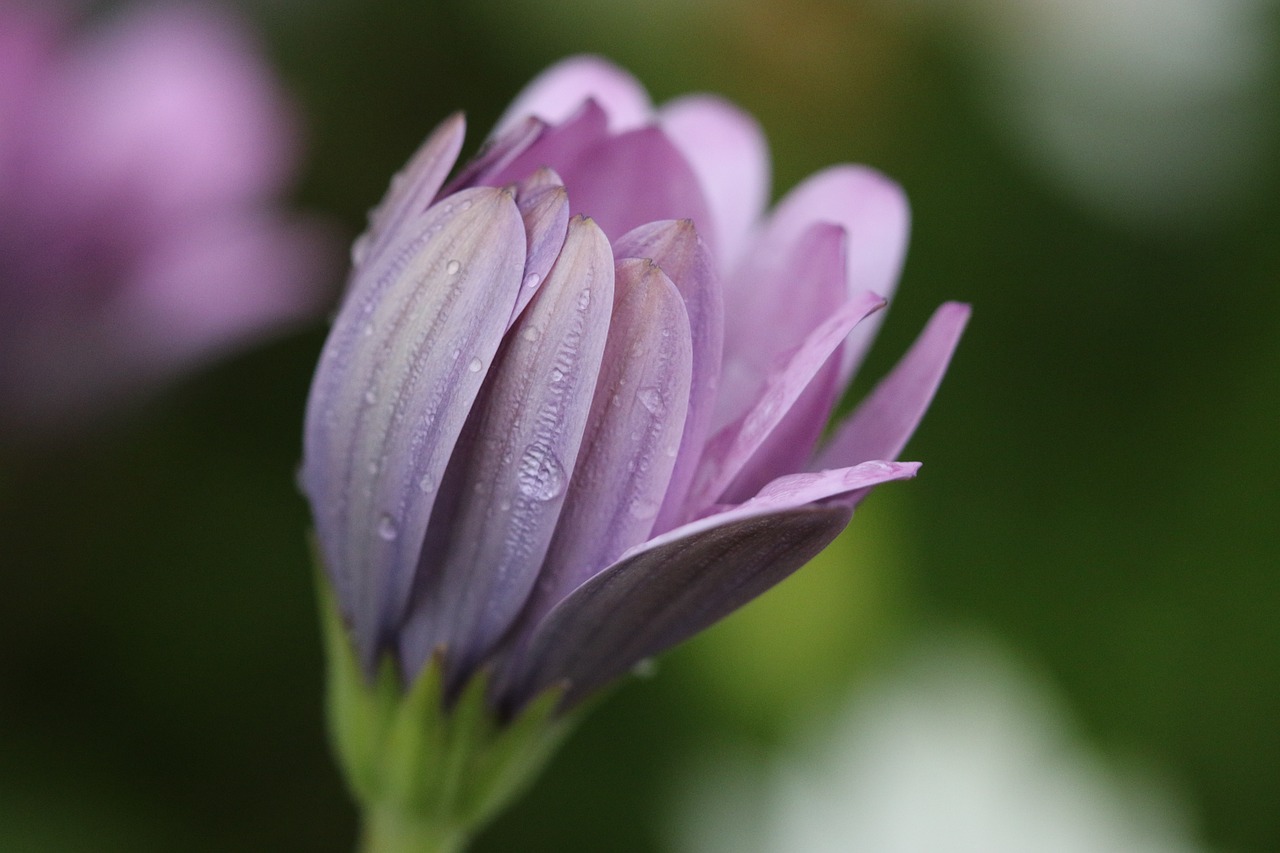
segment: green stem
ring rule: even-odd
[[[364,827],[358,853],[461,853],[468,839],[464,830],[454,827],[443,827],[433,823],[408,819],[402,814],[384,809],[371,809],[366,813]]]

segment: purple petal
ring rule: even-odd
[[[567,193],[559,176],[549,169],[539,169],[517,187],[517,203],[525,223],[527,238],[527,255],[522,286],[509,324],[514,325],[516,319],[535,294],[541,282],[545,280],[564,244],[569,218],[569,210]]]
[[[554,170],[563,178],[562,166],[578,161],[588,151],[608,138],[607,117],[602,107],[590,99],[572,116],[560,124],[549,127],[534,119],[539,130],[537,135],[520,149],[511,148],[511,156],[495,157],[492,164],[475,170],[468,169],[469,180],[477,184],[503,185],[520,181],[544,167]]]
[[[756,498],[727,512],[688,524],[632,550],[618,562],[580,586],[549,613],[536,630],[529,644],[505,662],[502,701],[515,708],[547,685],[568,683],[565,704],[572,704],[640,662],[699,632],[779,582],[820,552],[849,522],[851,507],[816,503],[836,495],[863,490],[887,481],[913,476],[918,465],[874,462],[849,470],[797,475],[772,484]]]
[[[710,430],[720,371],[723,342],[724,307],[720,285],[708,250],[690,220],[649,223],[626,234],[615,243],[615,256],[652,259],[674,283],[683,299],[689,322],[693,350],[690,401],[679,452],[663,504],[654,526],[656,531],[665,531],[687,520],[684,516],[685,500]]]
[[[407,678],[413,678],[437,647],[444,645],[451,677],[460,678],[509,628],[532,589],[556,525],[579,451],[606,342],[613,297],[614,268],[610,247],[601,230],[588,220],[572,220],[564,247],[545,284],[509,334],[462,441],[458,446],[422,549],[422,562],[408,619],[401,632],[401,659]]]
[[[384,249],[391,236],[399,232],[405,222],[415,215],[423,213],[432,203],[457,159],[465,136],[465,119],[461,113],[456,113],[436,127],[402,170],[394,176],[381,202],[370,212],[368,229],[356,240],[352,250],[353,265],[360,266],[367,260],[370,253],[376,254]]]
[[[893,459],[898,456],[921,420],[939,386],[969,317],[969,306],[958,303],[946,303],[938,308],[909,351],[840,427],[818,457],[815,467],[830,467],[856,464],[869,459]]]
[[[694,95],[678,99],[663,106],[659,113],[659,124],[693,168],[707,201],[713,221],[719,273],[727,274],[744,249],[749,234],[763,213],[769,198],[770,162],[767,142],[757,122],[749,115],[726,101],[714,96]]]
[[[724,360],[711,431],[718,432],[742,417],[759,399],[768,374],[849,299],[846,284],[847,235],[839,225],[815,222],[774,254],[759,255],[758,264],[750,270],[751,289],[744,292],[742,280],[726,280],[724,296],[726,307]]]
[[[399,621],[418,562],[420,548],[440,480],[468,412],[500,342],[519,287],[524,264],[524,227],[510,191],[485,188],[464,191],[429,209],[418,230],[396,236],[378,261],[357,272],[325,347],[313,385],[306,418],[302,480],[313,509],[322,555],[345,615],[350,619],[362,663],[372,671],[389,629]]]
[[[829,168],[812,176],[787,194],[771,216],[764,233],[739,268],[740,277],[732,283],[747,289],[755,286],[751,272],[760,260],[778,252],[785,252],[814,222],[827,222],[841,225],[848,234],[847,282],[849,296],[870,290],[891,300],[895,289],[905,253],[909,229],[909,208],[901,188],[887,177],[867,167],[843,165]],[[846,345],[842,359],[841,386],[845,385],[865,354],[881,322],[878,317],[853,333]],[[736,300],[740,294],[726,291],[726,301]]]
[[[526,116],[534,116],[549,124],[558,124],[574,114],[589,97],[602,106],[608,115],[610,131],[618,132],[642,125],[650,119],[652,112],[651,102],[644,88],[628,73],[599,57],[586,55],[568,58],[550,67],[531,82],[516,98],[498,122],[497,131],[503,131]]]
[[[445,187],[441,195],[449,195],[462,189],[484,184],[501,185],[494,182],[484,180],[485,176],[497,174],[507,168],[511,163],[548,132],[547,124],[529,116],[499,134],[495,133],[488,138],[477,153]]]
[[[813,332],[785,365],[770,376],[756,405],[736,422],[717,433],[708,443],[689,498],[689,505],[695,513],[699,508],[727,501],[723,496],[768,436],[774,430],[831,356],[859,322],[884,306],[884,301],[874,294],[865,293],[846,304]]]
[[[681,296],[669,278],[649,260],[625,260],[618,262],[613,314],[602,368],[595,393],[583,447],[558,526],[534,594],[521,619],[533,625],[564,595],[650,535],[679,449],[689,400],[692,354],[688,317]]]

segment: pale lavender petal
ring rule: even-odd
[[[465,191],[430,209],[418,230],[397,235],[379,261],[358,272],[324,349],[309,399],[304,438],[303,487],[312,504],[322,557],[345,615],[350,619],[361,662],[371,671],[392,627],[399,622],[414,575],[435,492],[465,420],[501,340],[524,271],[524,227],[510,191],[482,188]]]
[[[690,392],[692,353],[688,316],[679,292],[669,278],[649,260],[623,260],[617,264],[614,306],[608,340],[581,453],[561,518],[534,593],[520,619],[532,625],[571,590],[650,535],[680,446]]]
[[[552,170],[544,168],[535,172],[517,186],[517,203],[525,223],[527,238],[527,255],[522,286],[509,324],[514,324],[518,316],[532,299],[540,284],[545,280],[565,241],[569,219],[569,209],[567,193],[560,178]]]
[[[679,452],[663,504],[654,525],[656,531],[665,531],[687,520],[684,515],[685,500],[710,430],[720,371],[723,342],[724,307],[720,285],[709,252],[690,220],[649,223],[626,234],[615,243],[615,256],[652,259],[674,283],[683,299],[688,316],[693,349],[690,400]]]
[[[848,470],[796,475],[773,484],[752,501],[718,515],[683,526],[638,547],[573,591],[539,623],[529,643],[504,662],[501,701],[515,708],[546,686],[559,683],[568,687],[564,703],[571,705],[641,661],[697,633],[778,583],[820,552],[846,526],[853,510],[849,506],[818,503],[832,497],[915,475],[918,465],[874,462]]]
[[[660,129],[648,126],[599,141],[569,160],[554,159],[547,162],[564,178],[570,197],[571,211],[595,218],[609,237],[613,240],[642,225],[659,220],[691,219],[714,255],[716,248],[710,227],[711,219],[704,197],[689,163]]]
[[[769,199],[770,177],[770,158],[766,140],[758,123],[748,114],[723,99],[708,94],[682,97],[664,105],[658,112],[658,123],[694,169],[707,201],[715,228],[718,268],[721,275],[727,274],[744,250],[748,236],[763,213]]]
[[[726,300],[734,302],[741,297],[753,299],[750,292],[761,285],[753,271],[763,260],[785,251],[816,221],[841,225],[848,234],[848,258],[847,275],[849,296],[869,290],[891,299],[896,287],[906,250],[910,216],[906,199],[900,187],[882,174],[868,167],[846,165],[831,167],[808,178],[783,198],[732,280],[726,281]],[[862,359],[882,320],[879,316],[855,331],[847,342],[842,359],[842,385],[846,383]],[[760,316],[759,310],[749,311],[752,317]],[[730,292],[730,283],[739,288]]]
[[[560,123],[576,112],[587,99],[591,98],[601,105],[608,115],[610,131],[618,132],[642,125],[650,119],[652,112],[651,102],[644,88],[628,73],[598,56],[574,56],[550,67],[531,82],[514,100],[497,124],[497,132],[504,131],[523,118],[532,115],[549,124]]]
[[[846,282],[847,235],[842,227],[830,223],[814,222],[772,254],[762,255],[749,271],[740,271],[738,279],[723,282],[726,308],[724,358],[712,422],[713,434],[740,419],[759,399],[766,377],[819,326],[849,300]],[[750,278],[751,290],[743,290],[743,277]]]
[[[355,242],[352,249],[352,263],[358,267],[366,261],[368,254],[380,251],[397,231],[404,226],[414,215],[424,213],[432,203],[457,159],[465,136],[465,119],[461,113],[456,113],[439,125],[428,137],[403,169],[394,176],[381,202],[370,212],[368,228]]]
[[[766,380],[764,391],[754,406],[737,421],[714,435],[707,445],[689,497],[689,508],[696,513],[698,508],[726,502],[726,491],[769,435],[785,417],[794,403],[857,324],[885,305],[884,300],[872,293],[865,293],[847,303],[814,331],[795,354]]]
[[[856,464],[869,459],[893,459],[898,456],[921,420],[940,384],[969,317],[970,307],[960,303],[946,303],[938,308],[909,351],[839,428],[818,456],[815,467],[831,467]]]
[[[572,220],[564,247],[545,284],[509,334],[467,428],[466,440],[459,442],[440,497],[441,508],[428,530],[408,618],[401,631],[401,662],[407,677],[414,677],[436,647],[444,647],[451,677],[462,677],[511,626],[532,589],[563,506],[567,485],[574,471],[605,346],[613,297],[614,267],[610,247],[601,230],[587,219]]]

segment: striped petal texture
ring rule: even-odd
[[[905,357],[823,444],[824,429],[869,346],[902,265],[910,222],[904,195],[892,181],[865,167],[837,166],[811,177],[768,212],[770,158],[754,119],[714,96],[688,96],[656,109],[631,75],[596,57],[576,57],[550,68],[517,97],[480,153],[449,180],[465,134],[462,116],[446,119],[398,175],[357,245],[349,285],[317,369],[306,414],[302,484],[313,510],[320,554],[360,664],[371,677],[389,657],[408,688],[433,660],[443,664],[447,695],[457,695],[478,671],[489,673],[489,704],[501,715],[513,714],[548,687],[560,688],[567,709],[631,668],[715,622],[798,569],[840,533],[873,486],[914,476],[919,464],[897,460],[942,379],[970,312],[960,303],[943,304]]]

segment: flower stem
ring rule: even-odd
[[[393,811],[381,809],[371,809],[366,814],[358,853],[461,853],[468,839],[464,831],[455,827],[443,827],[434,823],[413,820]]]

